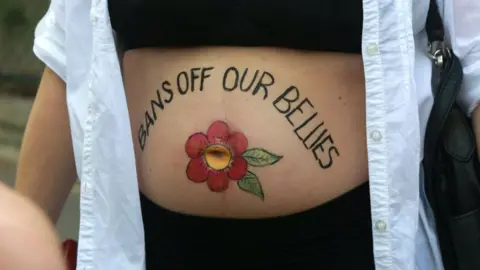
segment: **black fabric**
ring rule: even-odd
[[[283,217],[256,219],[225,219],[194,216],[173,212],[160,207],[141,194],[141,202],[145,234],[147,270],[165,269],[174,270],[206,269],[219,270],[227,269],[232,270],[336,270],[343,269],[374,270],[374,266],[369,193],[368,184],[365,184],[325,204],[307,211]]]
[[[337,0],[316,1],[304,0],[268,0],[252,1],[238,0],[172,1],[150,0],[109,0],[109,9],[112,25],[126,50],[145,47],[163,47],[222,46],[257,46],[278,47],[307,50],[344,52],[349,53],[360,53],[363,18],[363,12],[362,1],[358,0],[351,1]]]

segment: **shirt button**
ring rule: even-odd
[[[92,22],[95,23],[98,21],[98,15],[97,15],[93,13],[91,13],[90,17]]]
[[[373,130],[370,135],[371,139],[377,142],[381,140],[382,138],[382,134],[381,132],[377,130]]]
[[[82,192],[83,192],[88,195],[91,195],[93,191],[92,185],[91,184],[87,182],[83,182],[81,186],[82,186]]]
[[[367,44],[366,50],[368,55],[371,56],[377,55],[379,51],[377,44],[373,43],[368,43],[370,44]]]
[[[387,224],[382,220],[378,220],[375,224],[375,229],[380,232],[385,232],[387,227]]]

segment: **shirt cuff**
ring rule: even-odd
[[[55,19],[53,12],[50,9],[37,25],[35,32],[35,37],[33,47],[33,52],[45,65],[51,69],[61,78],[66,82],[66,52],[64,44],[65,36],[63,28],[58,25]]]

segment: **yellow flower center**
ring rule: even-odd
[[[211,169],[219,171],[224,169],[228,167],[230,164],[232,158],[232,154],[228,148],[223,145],[209,145],[205,150],[204,154],[206,163]]]

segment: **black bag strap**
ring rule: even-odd
[[[429,42],[432,43],[435,41],[443,41],[444,39],[444,30],[441,17],[439,11],[436,0],[431,0],[430,3],[429,9],[426,22],[426,30]]]
[[[436,0],[431,0],[426,23],[426,30],[429,41],[429,54],[434,62],[434,69],[438,70],[440,77],[437,87],[433,86],[434,102],[427,125],[424,148],[424,164],[425,178],[429,179],[433,172],[435,161],[436,149],[440,141],[440,137],[445,126],[446,120],[454,105],[462,82],[463,73],[459,59],[453,54],[451,49],[445,45],[444,38],[444,30],[442,20],[437,5]]]
[[[438,161],[438,153],[442,143],[445,127],[448,119],[455,105],[457,96],[460,89],[463,76],[463,71],[459,60],[445,43],[444,38],[444,30],[442,21],[437,4],[436,0],[431,0],[426,23],[426,30],[429,42],[429,55],[433,62],[432,77],[438,76],[439,80],[433,83],[432,79],[432,91],[434,95],[434,103],[427,124],[424,143],[424,156],[423,163],[426,194],[435,216],[437,228],[437,233],[445,269],[455,269],[457,262],[453,250],[453,246],[451,238],[451,233],[448,228],[449,216],[448,206],[445,201],[445,196],[438,196],[443,193],[442,189],[446,179],[440,179],[435,170],[442,163]]]

